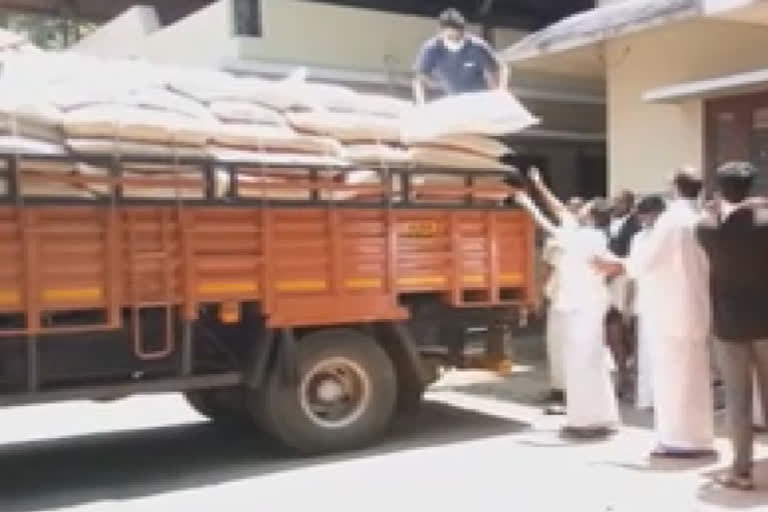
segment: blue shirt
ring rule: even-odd
[[[499,72],[499,65],[494,56],[494,52],[486,42],[476,36],[468,36],[460,49],[456,51],[449,50],[444,44],[442,38],[436,37],[427,41],[422,48],[414,66],[414,71],[438,80],[445,93],[452,94],[481,91],[488,89],[485,72]]]

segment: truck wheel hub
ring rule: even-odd
[[[313,423],[324,428],[342,428],[355,422],[365,411],[369,405],[371,392],[371,383],[366,371],[356,362],[350,359],[339,357],[335,357],[318,362],[303,376],[299,389],[299,397],[302,410]]]

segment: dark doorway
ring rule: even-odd
[[[589,154],[579,151],[577,165],[579,175],[578,186],[579,196],[588,199],[599,197],[606,197],[607,193],[607,164],[605,154]]]
[[[749,161],[756,165],[760,171],[755,189],[762,194],[768,193],[768,91],[753,94],[725,97],[705,101],[705,131],[704,135],[705,151],[705,178],[711,191],[716,168],[726,162],[736,160]]]
[[[513,166],[519,170],[522,176],[527,177],[529,170],[534,167],[538,168],[546,184],[551,187],[552,185],[552,181],[547,158],[537,154],[523,154],[517,153],[502,158],[505,164]]]

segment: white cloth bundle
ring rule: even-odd
[[[289,123],[298,131],[332,137],[342,142],[390,142],[395,143],[399,142],[399,123],[397,119],[386,118],[376,116],[324,111],[311,111],[309,112],[291,112],[286,115]]]
[[[538,123],[538,119],[531,115],[513,95],[501,91],[484,91],[448,96],[411,110],[402,116],[402,131],[404,140],[421,140],[449,135],[466,134],[489,135],[499,136],[517,132]]]

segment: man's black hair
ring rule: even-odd
[[[621,200],[626,202],[629,208],[635,207],[635,199],[636,201],[635,195],[632,191],[628,190],[624,190],[619,193],[617,197]]]
[[[462,30],[464,30],[466,26],[466,20],[459,10],[452,8],[448,8],[441,12],[439,16],[439,23],[442,28],[452,28]]]
[[[757,168],[749,162],[732,161],[724,164],[717,169],[717,177],[718,187],[722,197],[727,201],[731,203],[738,203],[744,200],[749,196],[757,174]]]
[[[601,229],[608,229],[611,221],[611,213],[612,209],[610,203],[604,199],[600,198],[593,201],[590,211],[590,215],[596,228]]]
[[[637,214],[655,214],[662,213],[666,207],[664,199],[659,195],[653,194],[655,195],[647,195],[640,200],[637,205]]]
[[[697,199],[703,187],[703,183],[702,179],[686,171],[681,171],[675,174],[673,181],[676,190],[680,196],[686,199]]]

